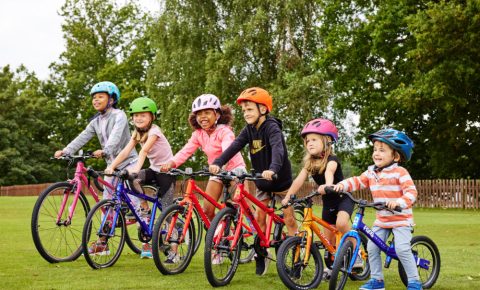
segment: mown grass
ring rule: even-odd
[[[76,262],[54,264],[50,264],[41,258],[34,246],[30,232],[31,213],[36,197],[0,197],[0,288],[5,289],[200,289],[211,288],[205,276],[203,268],[203,252],[201,248],[184,274],[173,276],[163,276],[156,268],[152,260],[141,260],[126,247],[118,262],[111,268],[100,270],[92,270],[81,256]],[[440,250],[442,262],[440,277],[433,289],[480,289],[480,211],[471,211],[432,209],[415,209],[415,219],[417,224],[415,234],[428,236],[435,241]],[[257,278],[254,273],[254,263],[240,266],[231,284],[224,288],[231,289],[285,289],[277,275],[275,265],[272,263],[266,276]],[[405,289],[399,278],[395,261],[389,269],[385,269],[387,289]],[[346,289],[358,289],[362,282],[348,281]],[[366,222],[370,225],[374,215],[373,211],[368,211]],[[322,283],[319,289],[327,289],[326,283]]]

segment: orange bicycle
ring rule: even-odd
[[[288,238],[280,247],[277,254],[277,271],[283,283],[290,289],[309,289],[318,287],[322,280],[323,274],[323,264],[319,249],[325,249],[324,260],[326,268],[332,269],[335,254],[343,234],[334,227],[322,219],[313,214],[312,206],[314,197],[321,194],[315,191],[303,198],[297,198],[292,195],[289,205],[304,205],[304,219],[298,234],[294,237]],[[367,257],[367,238],[361,234],[362,247],[360,249],[363,265],[350,274],[351,280],[364,280],[368,278],[370,274],[370,268]],[[335,245],[333,245],[321,231],[319,225],[335,234]],[[314,241],[314,233],[321,241]]]

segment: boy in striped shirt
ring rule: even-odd
[[[375,202],[385,202],[390,209],[400,206],[402,211],[393,213],[387,210],[377,211],[376,218],[372,230],[385,241],[391,231],[395,238],[395,250],[406,272],[408,279],[408,289],[423,289],[410,246],[412,235],[412,228],[414,224],[412,208],[417,196],[417,191],[409,172],[404,168],[397,163],[410,160],[414,144],[408,136],[402,132],[394,129],[384,129],[368,136],[373,143],[373,152],[372,157],[374,164],[359,176],[346,179],[334,186],[335,191],[354,191],[369,188]],[[371,268],[371,279],[365,284],[359,288],[360,290],[375,289],[385,289],[380,250],[373,242],[368,241],[368,257]]]

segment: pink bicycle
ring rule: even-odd
[[[31,229],[33,239],[35,246],[42,257],[50,263],[72,261],[78,258],[82,252],[82,232],[87,215],[90,210],[89,201],[81,188],[86,188],[96,204],[99,200],[98,189],[95,189],[90,182],[91,177],[97,188],[101,190],[104,188],[111,193],[115,190],[114,186],[104,180],[100,177],[92,178],[93,169],[85,167],[85,160],[95,157],[89,154],[81,154],[77,156],[64,156],[59,159],[68,161],[68,168],[75,164],[76,168],[74,178],[66,181],[53,184],[41,193],[36,202],[32,212]],[[140,249],[141,243],[133,241],[127,231],[126,242],[135,253],[140,253]],[[156,188],[147,186],[143,188],[145,192],[156,192]],[[136,233],[136,226],[131,227]],[[134,220],[131,224],[135,224]]]

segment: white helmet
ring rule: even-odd
[[[219,100],[215,95],[211,94],[202,94],[195,99],[192,104],[192,113],[194,113],[201,110],[208,109],[212,109],[216,110],[221,108],[221,104]]]

